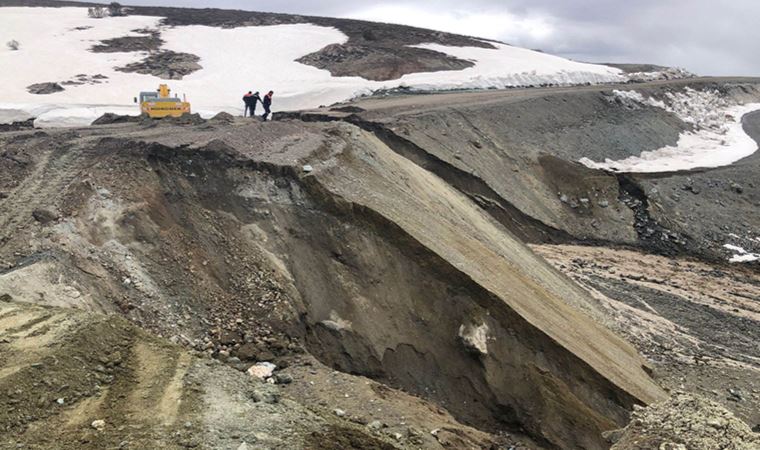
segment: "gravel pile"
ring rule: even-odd
[[[637,450],[650,449],[671,450],[704,449],[755,450],[760,449],[760,434],[753,433],[749,426],[737,418],[730,412],[716,402],[694,395],[681,392],[677,392],[666,401],[646,408],[637,409],[632,416],[632,420],[626,428],[606,433],[609,440],[616,441],[611,450]]]

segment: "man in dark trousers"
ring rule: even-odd
[[[267,120],[271,112],[270,108],[271,106],[273,91],[269,91],[265,96],[262,101],[262,102],[265,111],[261,118],[265,121]]]
[[[244,95],[243,100],[245,105],[244,118],[248,112],[251,118],[255,116],[255,111],[258,101],[262,101],[259,95],[259,92],[253,93],[250,91]]]

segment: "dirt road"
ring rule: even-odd
[[[386,96],[371,97],[352,101],[347,104],[364,109],[369,113],[366,117],[370,118],[411,115],[438,109],[459,108],[470,106],[485,106],[495,103],[516,102],[553,95],[610,91],[614,89],[631,90],[639,90],[658,89],[664,87],[677,88],[687,86],[695,87],[734,83],[743,84],[747,83],[752,84],[760,82],[760,78],[754,77],[699,77],[679,80],[667,80],[636,83],[564,87],[518,88],[499,90],[423,93],[408,94],[396,93]],[[337,107],[324,108],[329,111]],[[333,114],[341,112],[332,110]],[[324,110],[313,110],[324,112]]]

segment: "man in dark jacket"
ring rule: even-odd
[[[261,116],[265,122],[268,118],[271,112],[270,108],[271,106],[273,91],[269,91],[265,96],[262,102],[264,109],[265,113]]]
[[[245,105],[244,118],[248,112],[251,118],[255,116],[255,111],[258,101],[262,101],[259,95],[259,92],[253,93],[250,91],[244,95],[243,100]]]

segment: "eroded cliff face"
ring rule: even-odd
[[[390,265],[389,272],[411,273],[412,279],[391,289],[385,283],[376,294],[358,294],[362,299],[358,309],[350,289],[342,300],[333,289],[334,305],[329,312],[352,325],[317,335],[324,348],[338,348],[349,357],[345,368],[355,370],[357,359],[375,362],[380,373],[395,383],[424,395],[426,391],[466,418],[497,427],[500,420],[519,425],[557,445],[593,448],[601,444],[592,437],[611,422],[626,420],[628,408],[635,402],[651,402],[663,395],[648,377],[635,350],[580,311],[594,312],[594,301],[547,265],[468,198],[437,177],[398,155],[372,134],[341,125],[339,130],[346,145],[337,155],[316,166],[314,175],[305,178],[339,199],[335,207],[348,217],[373,217],[373,228],[400,234],[400,254],[389,260],[406,263]],[[367,257],[349,249],[338,253],[350,255],[347,261],[379,261],[383,257]],[[412,280],[422,281],[423,291],[416,287]],[[563,410],[565,419],[555,420]],[[422,262],[426,270],[414,268]],[[349,285],[362,286],[359,279]],[[407,363],[418,368],[410,372]]]
[[[634,348],[608,330],[594,300],[531,251],[502,224],[445,179],[421,167],[374,134],[351,124],[264,123],[237,122],[231,125],[211,122],[193,126],[115,125],[72,132],[20,133],[2,138],[4,151],[13,153],[14,169],[3,176],[3,223],[7,223],[1,255],[7,268],[0,274],[0,290],[16,300],[120,313],[142,326],[184,344],[243,356],[252,346],[282,359],[302,347],[325,363],[346,372],[365,375],[439,403],[462,421],[486,430],[525,430],[542,444],[564,448],[605,448],[601,432],[624,425],[633,405],[663,398]]]

